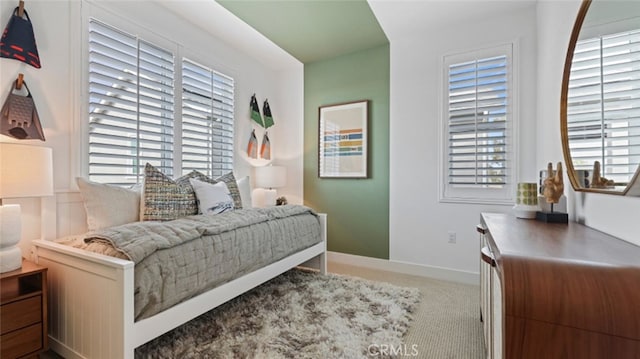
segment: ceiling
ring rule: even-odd
[[[282,70],[378,46],[407,38],[419,39],[423,33],[449,31],[458,23],[478,20],[484,17],[510,16],[508,12],[534,6],[538,0],[290,0],[204,0],[178,1],[154,0],[160,4],[239,50],[250,55],[273,70]]]
[[[385,34],[366,0],[337,1],[333,0],[310,0],[302,1],[280,0],[216,0],[218,3],[280,47],[303,63],[310,63],[336,57],[345,54],[379,46],[389,42]]]
[[[368,0],[371,8],[390,41],[408,37],[413,38],[420,34],[428,32],[440,33],[454,29],[456,24],[461,23],[476,22],[483,19],[498,19],[502,16],[510,16],[509,12],[522,10],[526,8],[535,8],[537,0]]]

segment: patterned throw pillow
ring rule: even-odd
[[[182,177],[175,181],[170,178],[149,163],[145,165],[145,173],[143,185],[143,193],[141,201],[141,209],[140,218],[144,221],[166,221],[197,214],[198,210],[194,191],[186,177],[186,184]]]
[[[234,210],[233,200],[229,192],[228,188],[224,182],[219,182],[215,184],[206,183],[193,178],[191,178],[190,182],[196,194],[196,196],[200,213],[205,214],[217,214]]]
[[[226,174],[215,179],[215,180],[199,172],[194,170],[188,174],[176,180],[176,182],[182,185],[189,185],[189,179],[192,178],[205,182],[214,184],[220,182],[224,182],[229,190],[231,196],[234,202],[234,208],[239,209],[243,208],[242,201],[239,189],[235,178],[232,172]]]
[[[143,189],[143,195],[140,202],[141,204],[140,219],[144,221],[166,221],[197,214],[199,212],[195,193],[189,181],[190,178],[194,178],[204,182],[214,184],[221,181],[226,184],[234,201],[234,205],[236,209],[242,208],[241,201],[236,183],[232,173],[222,176],[215,180],[197,171],[193,171],[175,180],[173,180],[151,165],[147,163],[145,167],[145,175]],[[230,185],[229,181],[233,181],[233,185]]]

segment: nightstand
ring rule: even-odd
[[[0,358],[19,358],[33,356],[47,349],[48,345],[47,336],[47,268],[39,266],[29,261],[23,260],[21,269],[0,274]]]

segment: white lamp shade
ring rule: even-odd
[[[262,167],[255,167],[255,173],[256,187],[261,188],[276,188],[283,187],[286,183],[286,168],[282,166],[266,166]]]
[[[49,196],[53,195],[53,177],[52,154],[51,148],[10,143],[0,143],[0,198],[36,197]]]

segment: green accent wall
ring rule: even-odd
[[[337,252],[384,259],[389,259],[389,114],[390,80],[390,52],[389,44],[344,55],[327,60],[305,64],[304,70],[304,203],[319,212],[328,213],[328,250]],[[318,174],[318,106],[348,102],[369,99],[369,142],[368,162],[369,179],[319,179]]]
[[[328,59],[345,54],[386,44],[388,40],[366,0],[293,1],[273,0],[216,0],[220,5],[224,7],[289,53],[305,64]]]

